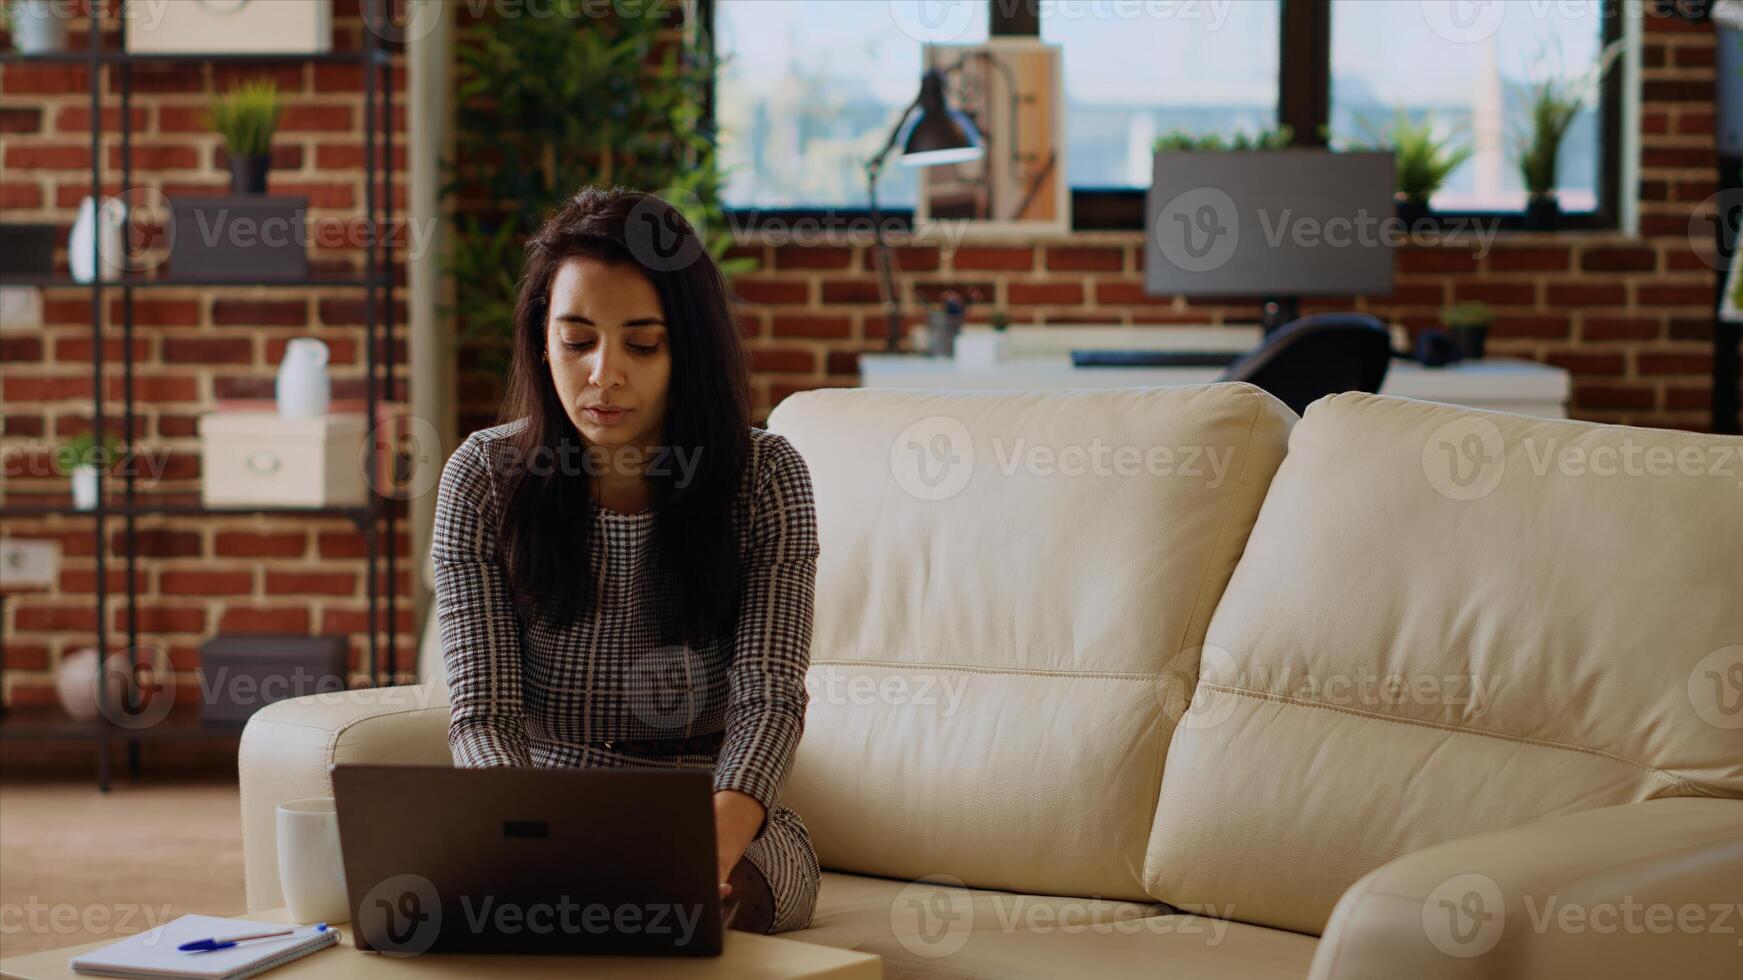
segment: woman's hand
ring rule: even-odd
[[[762,828],[767,811],[755,798],[735,790],[720,790],[713,794],[717,840],[718,880],[721,884],[722,898],[730,894],[728,883],[731,872]]]

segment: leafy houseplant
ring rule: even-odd
[[[222,136],[226,146],[232,178],[232,192],[238,194],[264,194],[271,161],[271,144],[282,110],[275,82],[269,79],[249,80],[212,100],[208,113],[208,126]]]
[[[1622,50],[1622,41],[1607,45],[1589,71],[1577,78],[1545,77],[1529,86],[1526,102],[1527,124],[1515,138],[1517,161],[1527,194],[1526,227],[1531,230],[1549,230],[1555,226],[1560,212],[1556,190],[1560,148],[1571,126],[1584,109],[1598,82],[1608,70]]]
[[[1238,131],[1233,137],[1225,138],[1220,132],[1202,136],[1195,136],[1183,130],[1176,130],[1157,138],[1153,145],[1154,152],[1187,151],[1211,152],[1220,151],[1254,151],[1288,149],[1293,140],[1293,128],[1287,125],[1282,125],[1272,129],[1266,129],[1254,134]]]
[[[445,266],[460,286],[452,313],[459,315],[459,342],[475,345],[480,369],[501,376],[512,353],[512,316],[523,259],[523,242],[552,211],[585,184],[619,185],[655,193],[682,211],[728,277],[754,266],[754,259],[724,260],[731,241],[721,204],[715,140],[702,113],[715,65],[710,42],[698,32],[679,39],[659,17],[619,15],[556,29],[543,17],[486,17],[461,31],[455,48],[459,71],[455,151],[446,169],[443,190],[458,216]]]
[[[1409,225],[1429,213],[1429,201],[1454,171],[1472,156],[1474,148],[1452,136],[1436,137],[1433,114],[1427,114],[1419,121],[1413,121],[1401,107],[1396,113],[1393,123],[1378,141],[1382,145],[1389,145],[1394,152],[1396,170],[1395,197],[1398,202],[1398,216]]]
[[[79,510],[94,510],[97,504],[99,468],[106,469],[114,463],[120,452],[120,442],[106,433],[100,450],[93,432],[87,431],[69,438],[56,452],[54,462],[57,470],[71,476],[74,505]]]
[[[7,30],[16,49],[22,54],[43,54],[64,51],[68,46],[68,13],[47,0],[0,0],[0,26]]]
[[[1476,359],[1484,358],[1487,335],[1494,319],[1493,313],[1487,305],[1479,301],[1467,301],[1447,307],[1441,312],[1441,322],[1466,357]]]

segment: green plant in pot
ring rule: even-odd
[[[1560,214],[1557,181],[1561,147],[1569,131],[1594,94],[1596,86],[1622,51],[1622,42],[1616,41],[1607,46],[1590,69],[1580,77],[1571,79],[1552,75],[1529,84],[1525,100],[1526,122],[1514,139],[1517,162],[1527,195],[1525,226],[1528,230],[1551,230],[1557,225]]]
[[[1437,136],[1433,113],[1427,113],[1419,120],[1413,120],[1404,109],[1399,108],[1390,127],[1374,141],[1377,148],[1391,148],[1395,157],[1395,197],[1398,217],[1410,225],[1429,214],[1431,199],[1451,175],[1473,155],[1475,149],[1456,134]]]
[[[70,438],[58,448],[53,459],[57,471],[70,476],[72,480],[72,495],[75,508],[82,510],[93,510],[97,507],[98,489],[98,470],[110,468],[119,457],[121,450],[121,443],[106,432],[100,449],[92,431],[87,430]]]
[[[236,194],[264,194],[271,163],[271,143],[281,115],[282,107],[275,82],[269,79],[248,80],[214,98],[208,110],[208,126],[224,138],[232,180],[232,192]]]
[[[1494,320],[1493,312],[1485,303],[1478,301],[1466,301],[1443,308],[1440,319],[1442,325],[1467,358],[1480,359],[1485,356],[1486,339]]]

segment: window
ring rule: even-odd
[[[1431,119],[1439,135],[1474,150],[1430,202],[1442,211],[1516,211],[1524,208],[1526,196],[1514,146],[1529,119],[1529,88],[1547,77],[1574,80],[1592,70],[1604,45],[1600,0],[1564,0],[1542,4],[1472,4],[1465,0],[1433,0],[1404,4],[1389,0],[1332,0],[1331,131],[1334,144],[1369,143],[1388,129],[1400,108],[1418,122]],[[1560,154],[1558,199],[1564,212],[1590,212],[1599,208],[1602,153],[1600,101],[1594,91],[1566,134]]]
[[[720,157],[725,177],[723,199],[730,208],[864,208],[868,200],[864,162],[878,152],[902,111],[914,100],[920,83],[922,42],[971,43],[987,39],[990,2],[943,4],[929,0],[715,0],[712,24],[717,55],[727,60],[717,71],[714,114],[722,130]],[[910,168],[890,167],[879,182],[880,205],[910,210],[916,202],[917,178]]]
[[[1253,136],[1286,122],[1297,145],[1346,147],[1382,141],[1400,109],[1474,150],[1432,200],[1439,212],[1499,212],[1512,223],[1526,202],[1515,147],[1528,117],[1528,88],[1547,77],[1578,79],[1599,59],[1608,41],[1620,36],[1621,0],[1561,0],[1532,4],[1434,0],[1241,0],[1229,4],[1177,0],[705,0],[705,14],[722,57],[713,110],[721,126],[726,205],[733,209],[865,208],[864,161],[877,151],[918,87],[921,43],[979,43],[991,35],[1036,35],[1063,48],[1066,172],[1076,228],[1140,228],[1154,139],[1175,132]],[[1620,127],[1619,66],[1593,87],[1563,142],[1557,173],[1559,202],[1571,228],[1614,221],[1619,181],[1615,159]],[[890,167],[880,184],[880,200],[898,214],[915,203],[916,175],[905,167]]]
[[[1281,19],[1279,0],[1255,0],[1226,4],[1111,4],[1101,0],[1061,0],[1041,6],[1040,38],[1062,46],[1066,113],[1066,170],[1072,187],[1148,187],[1152,177],[1152,146],[1157,137],[1179,131],[1198,136],[1244,132],[1252,136],[1277,126]]]

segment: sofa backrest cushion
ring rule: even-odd
[[[1317,401],[1296,427],[1240,563],[1212,619],[1193,705],[1172,740],[1146,882],[1157,900],[1298,931],[1319,933],[1341,893],[1371,869],[1428,845],[1592,808],[1665,796],[1743,796],[1743,454],[1743,438],[1510,416],[1361,393]]]
[[[1282,454],[1294,414],[1249,384],[1179,388],[1035,392],[944,392],[874,389],[813,391],[786,398],[768,420],[806,459],[816,495],[820,541],[807,724],[784,798],[806,822],[825,868],[896,877],[951,876],[975,887],[1143,900],[1141,869],[1169,735],[1192,690],[1198,645]]]

